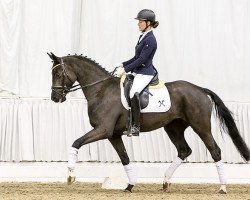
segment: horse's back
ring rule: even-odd
[[[203,94],[204,95],[206,96],[207,95],[203,88],[187,81],[181,80],[177,80],[179,81],[167,82],[166,81],[165,85],[169,91],[169,93],[173,93],[171,94],[177,93],[182,96],[183,95],[190,95],[199,94],[199,96]]]
[[[208,95],[202,87],[198,86],[187,81],[179,80],[178,81],[168,82],[164,83],[167,88],[169,92],[171,101],[172,109],[176,110],[180,113],[185,113],[185,115],[189,115],[195,112],[211,112],[212,105],[211,101],[208,97]]]

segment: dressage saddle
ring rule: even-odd
[[[149,95],[153,95],[149,92],[149,86],[153,86],[158,84],[159,83],[158,74],[156,74],[149,84],[145,87],[141,93],[139,94],[140,104],[141,109],[142,109],[146,108],[149,102]],[[124,88],[124,94],[130,108],[131,107],[130,98],[130,94],[129,96],[130,90],[131,88],[133,83],[134,77],[132,74],[127,74],[125,80],[123,84]]]

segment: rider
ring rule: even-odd
[[[119,65],[115,73],[119,76],[126,72],[126,73],[130,72],[134,74],[134,79],[133,84],[130,91],[130,96],[132,116],[132,127],[127,131],[128,136],[139,136],[140,128],[140,109],[139,96],[140,92],[144,89],[157,74],[157,70],[154,67],[152,61],[157,48],[157,44],[156,39],[151,28],[155,28],[159,25],[159,21],[155,21],[155,13],[151,10],[147,9],[143,9],[138,13],[136,18],[134,18],[138,20],[138,25],[139,29],[142,33],[140,36],[135,48],[135,56],[131,59]]]

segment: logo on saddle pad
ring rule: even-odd
[[[167,112],[169,109],[171,105],[169,93],[163,81],[159,81],[157,76],[156,80],[155,78],[151,81],[150,85],[143,90],[140,94],[141,113],[158,112]],[[133,83],[133,75],[130,74],[126,75],[128,76],[124,75],[121,78],[120,84],[121,92],[121,101],[124,107],[128,110],[130,107],[129,92],[131,87]]]

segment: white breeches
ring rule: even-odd
[[[140,93],[150,82],[153,78],[154,77],[153,75],[149,75],[137,74],[134,73],[134,79],[133,84],[130,91],[130,98],[131,100],[136,92]]]

